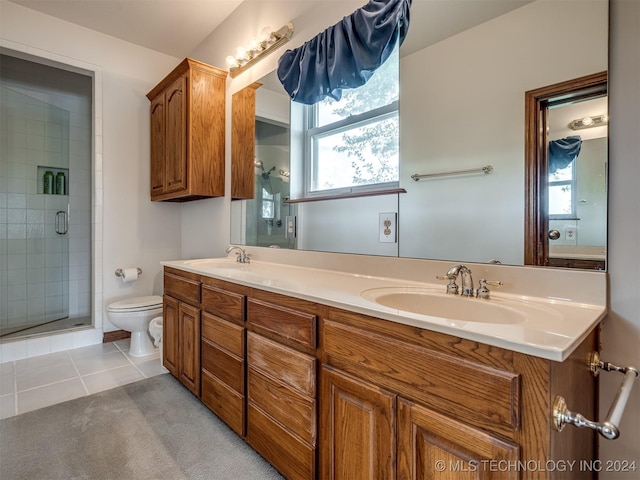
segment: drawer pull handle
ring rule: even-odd
[[[553,423],[557,431],[561,431],[567,424],[571,424],[577,427],[587,427],[595,430],[607,439],[612,440],[618,438],[619,434],[619,430],[618,426],[631,392],[634,381],[639,373],[637,369],[630,367],[621,367],[605,362],[600,361],[598,352],[594,352],[590,355],[589,366],[594,376],[598,375],[600,369],[607,371],[616,371],[623,373],[624,377],[605,419],[604,422],[596,422],[589,420],[579,413],[572,412],[568,409],[565,399],[561,396],[556,396],[553,407]]]

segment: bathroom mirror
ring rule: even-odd
[[[240,244],[484,263],[493,261],[513,265],[525,265],[525,92],[541,87],[606,70],[608,59],[608,4],[607,0],[567,2],[497,0],[490,2],[412,2],[410,32],[401,48],[400,75],[400,185],[407,192],[390,195],[280,205],[279,217],[273,219],[282,229],[282,238],[274,238],[274,226],[269,236],[269,218],[256,221],[266,234],[259,242],[247,233],[248,211],[263,193],[256,191],[256,200],[232,202],[231,243]],[[385,213],[397,220],[397,243],[381,242],[381,218]],[[264,91],[270,90],[289,100],[273,74],[270,79],[261,79]],[[273,165],[258,158],[264,170],[256,169],[256,190]],[[279,164],[270,174],[271,179],[283,172],[295,175],[296,165]],[[438,174],[482,169],[491,166],[490,174],[478,173],[444,176]],[[606,218],[602,219],[594,238],[606,238]],[[276,114],[281,127],[286,127],[289,115]],[[415,174],[436,175],[415,181],[410,177]],[[600,211],[606,212],[606,197],[599,201]],[[284,236],[288,226],[296,236]],[[256,111],[257,118],[264,117],[266,113]],[[598,250],[605,250],[607,245],[597,245]],[[278,176],[286,184],[287,177]]]

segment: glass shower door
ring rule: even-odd
[[[69,314],[69,134],[70,129],[69,112],[32,96],[2,85],[0,91],[0,337],[9,338],[26,333],[39,333],[38,326],[67,318]]]

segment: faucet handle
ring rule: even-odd
[[[480,279],[480,285],[476,292],[476,297],[483,299],[490,299],[490,291],[487,286],[492,286],[499,287],[503,285],[503,282],[499,281],[489,281],[485,279]]]
[[[456,283],[456,275],[439,275],[435,277],[440,280],[447,280],[450,282],[447,286],[446,293],[449,294],[458,294],[458,290],[459,288],[457,284]]]

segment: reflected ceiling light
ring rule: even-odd
[[[574,120],[569,124],[569,128],[576,130],[595,127],[604,126],[608,124],[608,115],[599,115],[597,116],[588,116],[578,119]]]
[[[227,56],[225,60],[231,77],[235,77],[276,49],[288,41],[294,33],[294,27],[293,23],[289,23],[276,31],[272,31],[270,27],[266,27],[262,30],[258,39],[251,40],[246,47],[238,47],[233,55]]]

